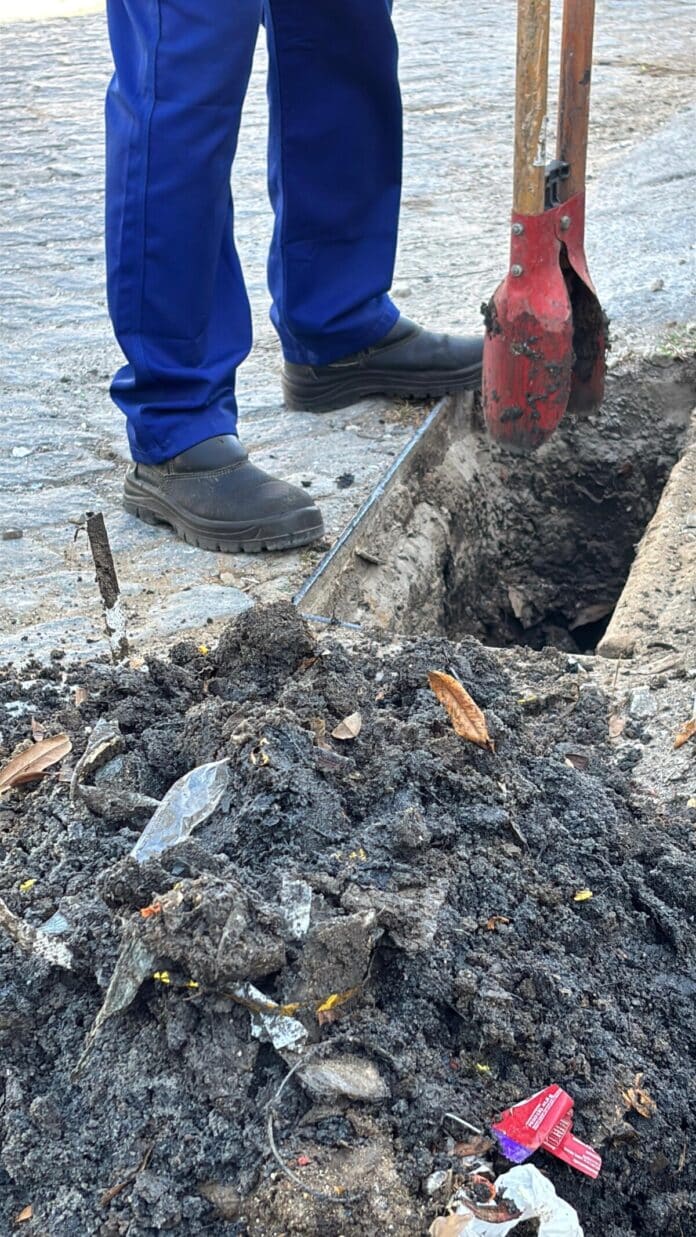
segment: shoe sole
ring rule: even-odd
[[[171,506],[159,495],[137,485],[127,477],[124,488],[123,505],[126,512],[151,525],[169,525],[180,539],[201,549],[225,553],[256,553],[297,548],[315,542],[324,535],[324,527],[321,515],[315,507],[300,508],[292,513],[292,528],[287,528],[289,516],[281,516],[257,525],[235,523],[221,524],[183,513]]]
[[[482,366],[478,364],[443,376],[441,371],[427,371],[405,377],[398,371],[358,371],[351,374],[323,376],[310,379],[292,376],[284,370],[282,376],[282,387],[286,406],[290,409],[321,413],[338,410],[365,398],[376,397],[396,398],[420,402],[463,391],[481,390]]]

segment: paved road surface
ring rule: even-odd
[[[0,657],[12,658],[62,645],[77,650],[103,648],[97,602],[85,538],[75,538],[75,522],[86,509],[105,510],[132,627],[139,646],[222,617],[251,601],[290,593],[318,557],[313,551],[265,558],[215,555],[189,548],[125,515],[118,506],[126,443],[121,420],[108,398],[108,380],[119,360],[106,317],[102,257],[102,107],[110,65],[104,16],[100,13],[4,25],[0,109],[5,157],[0,186],[3,381],[0,432],[0,531],[21,530],[21,540],[0,540]],[[499,281],[506,262],[514,50],[514,1],[397,0],[406,122],[403,216],[395,295],[404,312],[439,327],[480,329],[479,305]],[[630,8],[621,0],[599,0],[590,166],[594,207],[590,264],[613,319],[619,352],[658,345],[689,347],[695,234],[687,203],[693,184],[694,39],[691,0],[657,0]],[[239,380],[242,433],[260,463],[307,487],[322,504],[332,539],[387,466],[421,414],[376,401],[321,418],[283,412],[280,402],[278,350],[268,316],[263,264],[272,222],[265,192],[264,50],[260,45],[245,114],[235,179],[237,231],[254,311],[256,344]],[[36,12],[92,7],[90,0],[34,0]],[[0,0],[0,19],[17,15],[20,0]],[[354,483],[342,490],[335,479],[353,473]]]

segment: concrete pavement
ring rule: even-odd
[[[210,554],[177,543],[165,530],[148,528],[120,511],[119,496],[126,451],[121,415],[109,404],[108,381],[119,361],[105,309],[102,254],[103,96],[110,69],[104,17],[102,13],[4,26],[0,104],[6,156],[0,187],[0,219],[4,234],[0,273],[4,363],[0,433],[0,539],[0,559],[0,657],[19,660],[61,646],[80,654],[105,648],[86,538],[74,535],[81,512],[102,508],[107,519],[136,648],[166,640],[190,627],[201,630],[251,602],[293,592],[318,557],[315,551],[261,558]],[[457,0],[400,0],[396,7],[406,118],[402,230],[394,293],[405,313],[440,328],[480,329],[479,306],[501,278],[506,264],[514,52],[514,3],[483,0],[474,8]],[[693,10],[688,0],[655,0],[628,14],[622,0],[603,0],[598,10],[590,165],[590,262],[600,293],[613,320],[616,359],[631,350],[694,349],[694,224],[687,202],[695,173],[693,148],[694,86]],[[234,176],[238,237],[253,306],[256,345],[239,378],[242,435],[259,463],[308,488],[322,505],[332,540],[407,439],[422,412],[375,401],[320,418],[281,409],[278,348],[267,317],[264,259],[272,222],[265,191],[265,51],[259,46]],[[347,474],[355,479],[344,489],[336,481]]]

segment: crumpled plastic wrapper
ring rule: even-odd
[[[430,1237],[504,1237],[524,1221],[535,1219],[540,1221],[538,1232],[539,1237],[584,1237],[576,1210],[558,1196],[553,1185],[534,1165],[528,1164],[514,1167],[496,1179],[496,1200],[504,1196],[521,1213],[511,1220],[498,1221],[485,1219],[471,1211],[465,1198],[458,1199],[455,1193],[453,1201],[458,1213],[436,1219],[430,1230]],[[484,1207],[476,1209],[484,1211]]]
[[[219,804],[229,784],[228,759],[197,766],[181,778],[171,787],[155,811],[131,852],[131,856],[140,863],[157,856],[188,837],[196,827],[209,817]]]

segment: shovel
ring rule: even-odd
[[[484,310],[486,324],[483,365],[483,406],[488,429],[493,438],[515,452],[535,450],[551,436],[565,411],[587,412],[599,406],[603,397],[607,324],[590,277],[584,251],[585,175],[595,0],[564,0],[557,157],[547,168],[545,158],[550,0],[518,0],[517,59],[513,200],[509,272]]]

